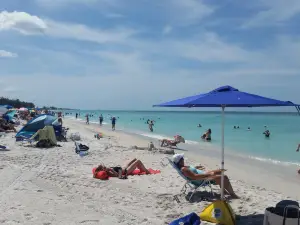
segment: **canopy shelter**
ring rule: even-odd
[[[274,99],[248,93],[240,91],[237,89],[230,86],[223,86],[218,88],[207,93],[187,97],[179,99],[156,105],[153,106],[158,107],[185,107],[189,108],[196,107],[220,107],[222,110],[222,149],[221,166],[222,170],[221,187],[221,199],[224,199],[224,136],[224,112],[226,107],[267,107],[274,106],[272,107],[283,106],[291,106],[295,107],[300,114],[300,106],[288,101],[282,101]]]
[[[33,136],[38,130],[42,129],[46,126],[53,126],[56,133],[57,130],[61,129],[61,125],[58,122],[57,118],[51,115],[42,114],[34,118],[27,123],[16,135],[16,140],[22,140],[22,138],[29,138]]]

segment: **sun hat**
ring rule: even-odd
[[[184,158],[184,154],[182,152],[181,154],[177,154],[173,155],[173,156],[172,159],[173,157],[173,162],[176,164],[182,159]]]

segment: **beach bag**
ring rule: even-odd
[[[70,135],[70,139],[74,141],[78,141],[81,140],[80,134],[77,132],[75,133],[71,133]]]
[[[205,221],[218,224],[231,225],[235,225],[236,223],[235,215],[233,210],[229,204],[226,201],[222,200],[216,200],[210,204],[200,213],[200,217],[202,221]]]
[[[201,221],[200,222],[200,217],[195,213],[194,212],[190,214],[176,220],[170,223],[169,225],[200,225]]]
[[[276,207],[270,207],[266,208],[265,212],[263,225],[300,225],[300,212],[299,203],[294,201],[288,200],[283,200],[276,205]]]
[[[88,151],[89,149],[89,147],[80,143],[79,145],[76,141],[75,143],[75,147],[76,145],[75,150],[75,151],[77,154],[82,151]]]
[[[43,139],[41,140],[36,143],[36,147],[41,148],[49,148],[53,146],[54,146],[49,139]]]

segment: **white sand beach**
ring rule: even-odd
[[[157,225],[168,224],[176,218],[193,212],[200,213],[209,202],[200,198],[201,193],[196,193],[191,203],[183,196],[179,197],[180,202],[175,202],[172,195],[179,194],[184,181],[171,166],[162,167],[161,159],[172,156],[143,150],[135,150],[130,146],[148,147],[149,140],[117,131],[113,132],[95,125],[85,125],[84,123],[69,119],[64,119],[64,125],[70,128],[69,133],[79,132],[82,138],[80,142],[90,147],[89,155],[82,157],[74,153],[74,142],[70,141],[58,143],[63,146],[47,149],[40,149],[16,143],[12,133],[0,138],[0,143],[10,146],[11,151],[0,151],[0,223],[6,225],[25,224],[60,225],[80,225],[109,224],[132,225]],[[281,200],[288,199],[299,200],[300,196],[298,182],[300,178],[296,175],[288,179],[270,168],[257,167],[245,162],[238,162],[233,159],[226,158],[227,174],[232,181],[233,187],[240,199],[229,200],[231,205],[238,217],[238,224],[258,225],[262,223],[263,214],[266,207],[273,206]],[[139,159],[149,168],[162,170],[160,174],[153,175],[131,176],[125,180],[113,178],[104,181],[92,178],[92,168],[103,162],[107,166],[124,165],[133,158]],[[197,155],[185,150],[186,164],[195,165],[201,164],[210,169],[215,169],[219,162],[218,158],[205,155],[205,149],[201,149]],[[93,137],[96,132],[103,132],[105,137],[99,140]],[[219,186],[214,186],[215,193],[219,194]]]

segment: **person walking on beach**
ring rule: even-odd
[[[89,114],[86,114],[86,124],[89,124]]]
[[[117,117],[113,117],[111,118],[112,124],[112,130],[114,131],[115,130],[116,118]]]
[[[99,116],[100,126],[102,126],[103,120],[103,116],[102,114]]]
[[[298,146],[296,150],[296,152],[299,152],[300,148],[300,144],[298,144]],[[300,168],[298,171],[298,174],[300,174]]]
[[[78,117],[78,113],[76,113],[76,120]]]

